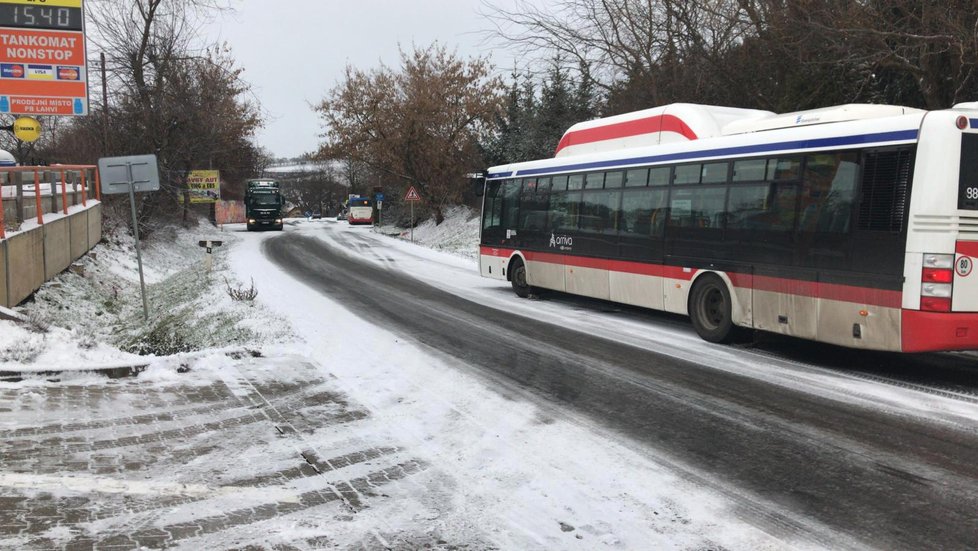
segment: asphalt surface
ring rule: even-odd
[[[687,475],[726,494],[743,508],[743,515],[770,532],[802,537],[830,548],[849,547],[853,542],[879,549],[978,549],[978,433],[974,427],[955,426],[859,403],[845,403],[689,362],[477,304],[397,272],[349,257],[314,238],[292,234],[266,240],[263,254],[301,280],[391,331],[410,337],[510,391],[528,396],[599,430],[612,432],[685,471]],[[886,356],[834,352],[856,364],[888,361]],[[355,232],[336,239],[358,239]],[[922,366],[935,359],[921,358]]]

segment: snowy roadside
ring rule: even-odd
[[[163,357],[205,351],[212,348],[257,347],[287,338],[288,330],[283,323],[269,323],[268,314],[255,307],[253,301],[232,301],[227,288],[248,290],[250,283],[237,281],[220,268],[226,250],[216,249],[214,270],[206,271],[204,250],[197,245],[200,239],[225,239],[232,247],[235,237],[207,225],[191,230],[171,228],[162,230],[144,245],[143,260],[149,308],[149,320],[144,320],[135,252],[128,236],[110,236],[66,271],[44,285],[30,301],[14,309],[27,323],[0,320],[0,371],[20,371],[83,370],[123,365],[146,364]]]
[[[80,370],[150,363],[156,358],[223,348],[259,348],[268,344],[287,343],[293,333],[285,318],[272,316],[258,301],[232,300],[230,291],[250,291],[251,279],[240,280],[226,269],[226,259],[240,237],[231,231],[223,231],[203,222],[195,229],[163,228],[143,245],[143,265],[149,304],[149,320],[144,322],[136,258],[130,236],[110,236],[66,271],[44,285],[28,303],[11,310],[27,323],[20,323],[0,317],[0,371]],[[441,226],[427,220],[414,229],[415,243],[463,258],[477,259],[478,221],[467,208],[450,209],[448,218]],[[223,239],[225,246],[213,249],[214,268],[207,272],[205,253],[197,241]],[[386,228],[388,234],[408,236],[406,230]]]

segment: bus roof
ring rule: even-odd
[[[925,111],[895,106],[849,106],[780,115],[727,123],[727,133],[712,137],[639,145],[497,166],[488,169],[487,179],[510,178],[520,176],[538,176],[585,170],[595,170],[654,164],[744,156],[863,147],[870,144],[891,145],[916,141],[919,127]],[[783,126],[793,119],[797,124]],[[749,130],[751,124],[757,125],[754,130]]]

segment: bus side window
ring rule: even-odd
[[[500,181],[492,181],[487,184],[487,188],[485,196],[485,206],[483,216],[483,229],[489,229],[499,227],[501,223],[502,211],[502,197],[501,195],[502,185]]]
[[[502,224],[505,229],[517,229],[519,220],[519,201],[522,184],[522,180],[507,180],[503,186],[503,217]]]
[[[666,206],[667,188],[645,188],[624,191],[622,200],[620,217],[622,235],[650,237],[662,236],[666,218]]]
[[[556,228],[562,230],[576,230],[578,226],[581,202],[581,191],[569,192],[558,194],[560,198],[559,210],[561,215],[557,222]]]
[[[852,208],[859,171],[858,153],[847,153],[811,155],[807,157],[801,196],[799,228],[801,232],[848,233],[850,226]]]

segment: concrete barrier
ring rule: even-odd
[[[44,249],[43,228],[39,227],[32,230],[20,233],[7,239],[7,278],[8,302],[7,306],[13,306],[20,303],[29,296],[44,283]]]
[[[68,268],[72,259],[72,251],[69,245],[70,238],[69,233],[69,224],[72,219],[62,218],[57,220],[50,221],[41,226],[44,238],[43,243],[44,271],[45,281],[51,279],[61,272]]]
[[[71,263],[85,254],[101,240],[102,204],[96,203],[87,209],[79,211],[24,232],[17,233],[0,242],[0,306],[13,307],[25,300],[42,285],[69,267]]]
[[[102,204],[101,203],[89,208],[86,212],[88,215],[88,250],[90,250],[96,246],[102,239]]]
[[[89,214],[87,210],[69,217],[70,231],[70,239],[69,243],[70,249],[70,255],[72,260],[79,258],[89,250],[88,227],[88,218]]]

